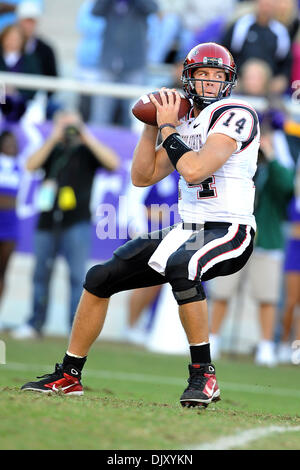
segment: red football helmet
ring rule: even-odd
[[[216,43],[211,42],[197,45],[188,53],[183,65],[184,66],[181,79],[183,83],[183,88],[187,96],[192,99],[195,103],[203,108],[204,107],[212,103],[225,97],[230,96],[232,89],[236,84],[237,74],[237,70],[232,56],[228,49]],[[202,67],[211,67],[225,70],[226,76],[226,81],[216,80],[207,80],[193,78],[193,74],[195,70]],[[204,95],[203,82],[206,81],[220,82],[220,87],[218,95],[215,97],[208,97]],[[196,91],[195,84],[196,80],[202,82],[202,95],[199,95]]]

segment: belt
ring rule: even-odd
[[[184,230],[188,230],[197,231],[202,230],[204,227],[209,230],[221,228],[227,228],[232,225],[232,223],[222,222],[206,222],[202,224],[198,223],[194,223],[182,222],[182,227]],[[240,225],[240,227],[245,227],[242,225]]]

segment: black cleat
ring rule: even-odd
[[[67,365],[64,369],[62,364],[55,364],[55,371],[51,374],[46,374],[36,378],[43,379],[35,382],[29,382],[22,386],[21,389],[23,391],[33,391],[50,394],[53,393],[62,393],[68,395],[83,395],[83,389],[82,385],[80,381],[81,377],[81,372],[75,367],[71,365]]]
[[[215,367],[211,364],[189,364],[189,370],[190,376],[188,380],[189,385],[185,390],[180,398],[180,402],[183,407],[207,407],[212,402],[220,400],[220,391],[215,374]]]

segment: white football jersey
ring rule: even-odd
[[[256,170],[260,136],[258,117],[253,107],[243,100],[231,98],[225,98],[206,107],[196,118],[189,116],[176,128],[183,141],[194,151],[199,151],[205,143],[208,136],[214,133],[225,134],[237,141],[237,149],[220,169],[200,184],[188,184],[181,175],[179,183],[179,202],[178,207],[180,216],[184,222],[204,223],[209,221],[237,223],[249,225],[256,229],[255,219],[253,214],[255,190],[253,179]]]

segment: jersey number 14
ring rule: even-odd
[[[236,126],[236,132],[239,134],[241,134],[241,132],[244,128],[246,122],[246,118],[242,118],[237,121],[236,121],[234,125]],[[223,124],[224,126],[229,127],[229,124],[230,126],[232,120],[236,113],[235,112],[231,112],[229,117],[228,118]]]

